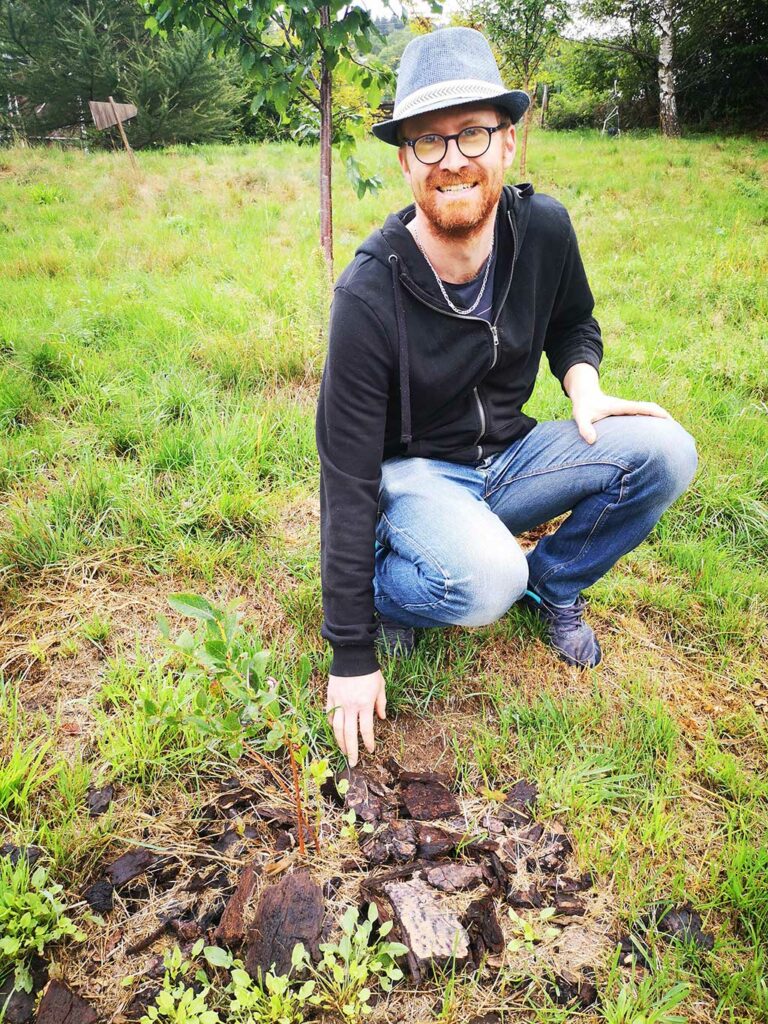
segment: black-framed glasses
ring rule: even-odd
[[[464,128],[461,132],[449,135],[441,135],[433,133],[423,135],[413,140],[404,140],[404,144],[411,147],[417,159],[424,164],[432,164],[439,163],[444,157],[450,140],[455,139],[460,152],[466,157],[470,158],[482,156],[489,148],[493,134],[503,128],[508,127],[508,123],[502,123],[492,127],[478,126],[471,126]]]

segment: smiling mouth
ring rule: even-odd
[[[445,186],[437,186],[437,191],[438,191],[444,194],[463,194],[472,190],[477,185],[477,181],[473,183],[460,183],[455,185]]]

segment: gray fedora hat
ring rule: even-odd
[[[488,40],[480,31],[465,27],[449,27],[416,37],[405,47],[398,70],[395,101],[392,119],[373,125],[372,131],[380,140],[398,146],[398,125],[406,119],[426,112],[460,104],[485,100],[507,111],[512,122],[516,123],[531,103],[528,94],[520,90],[508,90],[504,85]]]

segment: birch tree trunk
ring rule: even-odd
[[[673,20],[669,4],[665,3],[661,5],[658,24],[660,31],[660,43],[658,63],[658,75],[660,94],[660,123],[662,134],[669,137],[679,137],[681,133],[677,112],[673,64],[674,56]]]
[[[333,281],[332,191],[331,187],[332,183],[332,106],[331,102],[332,92],[331,74],[324,56],[321,59],[320,105],[320,239],[330,281]],[[329,6],[322,6],[321,11],[321,25],[325,28],[330,26]]]

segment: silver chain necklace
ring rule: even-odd
[[[459,314],[466,315],[471,314],[477,307],[482,298],[485,290],[494,249],[495,237],[495,231],[492,240],[491,250],[488,257],[481,287],[474,303],[468,309],[462,309],[454,304],[446,291],[442,281],[437,272],[431,263],[423,247],[415,229],[412,234],[417,245],[434,275],[440,288],[442,294],[446,302],[453,311]]]

